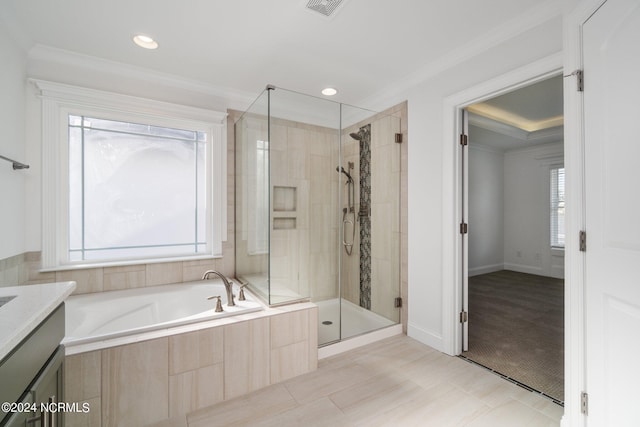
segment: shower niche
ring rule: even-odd
[[[319,344],[324,345],[399,323],[400,314],[395,302],[400,295],[400,148],[395,135],[400,132],[401,118],[269,86],[235,123],[235,257],[237,278],[271,306],[309,300],[319,306]]]

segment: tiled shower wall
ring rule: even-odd
[[[390,319],[397,319],[398,309],[394,307],[394,297],[401,296],[404,302],[403,307],[400,311],[400,318],[405,329],[407,320],[406,304],[407,300],[407,191],[407,106],[406,102],[350,127],[343,132],[343,148],[344,164],[354,161],[356,171],[360,171],[362,152],[359,142],[349,137],[349,133],[358,132],[360,127],[371,124],[370,197],[371,208],[370,229],[371,270],[370,275],[371,290],[370,301],[372,310]],[[347,256],[343,248],[342,255],[343,268],[342,273],[343,297],[357,305],[361,305],[361,274],[363,265],[356,250],[351,256]],[[359,208],[361,186],[355,184],[356,216]],[[354,248],[360,248],[361,233],[356,232]],[[397,144],[394,139],[395,133],[403,133],[403,143]],[[346,206],[346,194],[343,198],[343,206]],[[362,220],[357,225],[357,230],[362,227]],[[361,177],[354,177],[358,182]]]
[[[294,300],[294,295],[301,297],[312,297],[317,300],[337,297],[337,240],[338,226],[336,210],[336,186],[338,178],[335,168],[338,164],[337,131],[333,129],[286,120],[273,118],[271,122],[269,148],[271,203],[273,221],[270,225],[270,278],[272,299],[280,293]],[[238,224],[238,254],[238,272],[265,272],[264,263],[265,254],[248,255],[250,230],[244,231],[244,226],[249,227],[251,222],[245,225]],[[266,139],[266,118],[257,115],[245,117],[242,129],[237,132],[246,132],[251,141],[261,138]],[[255,180],[255,172],[249,169],[241,172],[240,182]],[[237,209],[241,212],[248,209],[242,205],[247,197],[239,195]]]
[[[318,299],[335,297],[337,290],[337,261],[336,252],[338,227],[335,185],[337,158],[337,132],[333,129],[281,120],[273,120],[271,130],[271,175],[272,187],[291,188],[296,189],[296,206],[294,212],[272,212],[273,217],[296,216],[296,229],[272,229],[271,240],[271,269],[273,281],[282,281],[302,296],[308,296]]]
[[[360,272],[359,289],[360,294],[359,305],[362,307],[370,310],[372,307],[371,301],[372,285],[372,265],[371,240],[372,236],[371,221],[371,213],[372,191],[371,182],[372,178],[371,163],[371,125],[368,124],[360,128],[358,133],[361,138],[358,143],[359,147],[359,177],[360,207],[357,213],[357,222],[359,225],[359,236],[360,240],[359,245],[360,252],[359,257],[359,268]],[[388,281],[387,286],[393,286],[393,281]]]

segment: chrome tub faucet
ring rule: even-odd
[[[202,280],[207,280],[211,274],[218,276],[223,282],[226,290],[227,296],[227,306],[235,306],[234,297],[232,290],[232,284],[225,276],[218,272],[213,270],[208,270],[202,275]]]

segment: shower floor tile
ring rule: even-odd
[[[457,358],[447,356],[402,335],[381,341],[320,361],[318,370],[263,389],[248,395],[214,405],[187,415],[188,426],[335,426],[497,426],[525,425],[530,426],[559,426],[564,409],[547,399],[500,378],[484,369]]]

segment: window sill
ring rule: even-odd
[[[220,259],[224,257],[221,255],[214,255],[208,254],[205,255],[181,257],[150,259],[138,259],[127,261],[120,260],[120,261],[81,263],[63,265],[39,269],[40,273],[63,271],[80,270],[96,268],[111,267],[121,267],[135,265],[140,265],[177,262],[201,260],[212,259]]]

